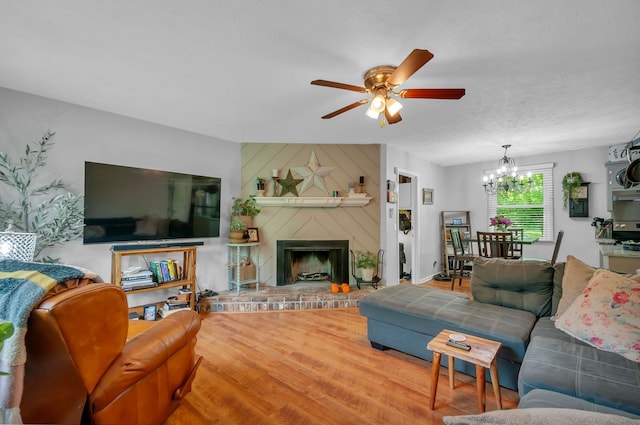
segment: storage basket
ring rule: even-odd
[[[250,280],[256,278],[256,266],[252,263],[250,259],[244,258],[240,264],[240,281]],[[229,270],[229,280],[236,280],[236,270],[237,264],[231,264]]]

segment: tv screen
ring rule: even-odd
[[[86,245],[95,243],[218,237],[220,233],[220,202],[221,178],[210,177],[92,162],[85,162],[85,211],[83,240]]]

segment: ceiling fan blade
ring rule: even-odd
[[[404,98],[413,98],[436,99],[459,99],[465,95],[465,89],[461,88],[443,88],[439,89],[407,89],[401,90],[398,94],[399,97]]]
[[[364,104],[368,103],[368,99],[363,99],[361,100],[353,103],[326,115],[321,117],[323,119],[327,119],[332,118],[338,115],[348,111],[361,105]]]
[[[427,50],[414,49],[388,78],[387,83],[392,86],[397,86],[403,83],[430,60],[435,56]]]
[[[389,124],[394,124],[402,120],[402,119],[399,112],[398,111],[395,115],[391,115],[388,110],[388,108],[385,108],[385,117],[386,119]]]
[[[315,80],[311,81],[311,85],[316,85],[329,87],[343,89],[364,93],[368,92],[366,88],[352,85],[324,80]]]

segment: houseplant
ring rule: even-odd
[[[259,214],[261,210],[257,205],[255,198],[255,196],[251,196],[247,199],[237,198],[235,199],[232,208],[232,221],[234,217],[239,217],[244,223],[246,228],[252,226],[253,217]]]
[[[563,206],[565,210],[568,206],[569,199],[574,200],[572,201],[577,202],[577,197],[574,196],[574,189],[582,185],[583,181],[581,174],[577,172],[571,172],[566,174],[563,178],[562,182],[563,198]]]
[[[244,222],[240,217],[234,216],[233,215],[230,227],[229,239],[231,243],[243,243],[247,240],[243,238],[246,231],[247,227]]]
[[[375,274],[378,262],[378,258],[377,254],[367,251],[360,250],[356,252],[356,268],[361,269],[361,276],[364,281],[372,281],[374,274]]]
[[[490,218],[490,227],[494,227],[494,231],[498,232],[502,232],[506,231],[508,227],[512,224],[511,220],[507,218],[502,215],[498,215]]]
[[[80,237],[83,233],[84,219],[82,195],[67,192],[65,184],[60,180],[54,180],[46,184],[41,184],[40,171],[46,165],[47,153],[53,144],[54,133],[48,131],[33,148],[27,143],[24,156],[16,162],[12,161],[6,153],[0,151],[0,182],[5,184],[9,190],[4,192],[0,200],[0,231],[11,225],[19,232],[36,233],[37,237],[34,257],[38,257],[44,248]],[[42,261],[54,262],[58,260],[46,256]]]

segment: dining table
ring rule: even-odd
[[[530,245],[538,241],[540,239],[537,237],[531,237],[526,235],[522,238],[513,238],[513,243],[515,244],[519,243],[523,245]],[[478,241],[477,236],[462,236],[461,239],[463,243],[471,243],[475,244],[476,248],[478,247]],[[473,254],[473,248],[468,252]]]

